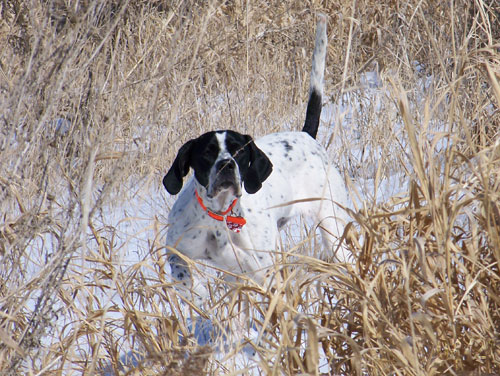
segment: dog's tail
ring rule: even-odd
[[[324,75],[327,45],[327,17],[323,14],[319,14],[316,32],[315,46],[312,61],[312,68],[311,73],[309,99],[307,107],[305,123],[302,131],[308,133],[311,137],[316,138],[321,113]]]

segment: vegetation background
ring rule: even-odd
[[[151,1],[31,1],[1,0],[0,9],[0,373],[4,375],[89,374],[95,373],[189,375],[255,374],[434,375],[500,375],[500,111],[500,5],[497,0],[417,0],[201,1],[193,0]],[[329,40],[325,92],[330,109],[322,125],[326,130],[321,139],[348,183],[354,203],[345,237],[357,264],[344,267],[319,258],[314,233],[302,223],[283,234],[282,253],[270,286],[257,286],[248,281],[228,294],[222,282],[210,275],[213,298],[206,313],[180,301],[168,278],[163,245],[170,201],[160,183],[181,144],[207,130],[227,128],[257,136],[285,129],[299,129],[304,118],[317,12],[329,15]],[[242,307],[243,300],[248,302],[262,341],[253,343],[257,356],[245,366],[237,359],[244,345],[234,345],[222,358],[213,346],[197,344],[191,323],[201,314],[223,331]],[[385,182],[404,188],[395,195],[379,194]],[[140,230],[124,237],[121,228],[139,224]],[[145,232],[147,242],[135,242]],[[377,80],[365,82],[374,73]]]

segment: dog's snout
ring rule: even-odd
[[[224,159],[219,161],[218,161],[216,165],[216,170],[220,172],[220,171],[224,170],[225,171],[233,171],[235,168],[235,164],[234,160],[230,159]]]

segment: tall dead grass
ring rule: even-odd
[[[237,1],[232,2],[164,1],[143,2],[67,1],[31,2],[0,1],[0,373],[5,374],[87,374],[111,372],[118,374],[308,374],[479,375],[500,374],[500,208],[499,203],[500,7],[495,0],[377,2],[368,0],[319,2]],[[333,160],[346,176],[356,203],[346,237],[357,264],[345,267],[309,256],[317,245],[309,228],[300,226],[301,240],[285,232],[276,270],[267,287],[246,283],[233,286],[230,294],[215,272],[207,276],[213,296],[205,312],[181,301],[170,284],[163,246],[165,220],[170,204],[159,183],[182,142],[209,129],[230,128],[257,136],[283,129],[298,129],[303,119],[315,21],[317,11],[328,14],[330,40],[325,87],[332,103],[359,103],[348,112],[338,112],[331,123],[323,124]],[[244,308],[253,319],[260,341],[235,343],[222,359],[213,345],[198,345],[193,333],[195,317],[206,317],[225,336]],[[362,191],[357,181],[371,179],[376,189],[395,175],[406,190],[381,201],[373,191]],[[381,79],[376,105],[373,92],[360,85],[364,72],[376,70]],[[258,355],[244,370],[238,355],[250,345]],[[123,224],[145,223],[139,231],[123,234]],[[111,213],[123,207],[123,218],[116,220]],[[137,241],[143,232],[148,234],[146,242]],[[133,212],[132,203],[146,208]]]

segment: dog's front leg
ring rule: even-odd
[[[197,276],[192,273],[190,268],[186,261],[176,254],[170,254],[168,259],[171,269],[171,275],[176,283],[175,287],[181,294],[184,297],[190,301],[195,303],[196,307],[201,307],[208,297],[209,295],[208,291],[204,285],[202,284]]]
[[[243,249],[232,243],[228,243],[214,255],[213,261],[216,265],[220,265],[222,269],[228,272],[225,280],[232,281],[236,280],[238,276],[246,277],[258,283],[264,282],[265,278],[266,269],[270,265],[262,260],[267,260],[268,256],[264,257],[260,256],[263,252],[251,249]]]

